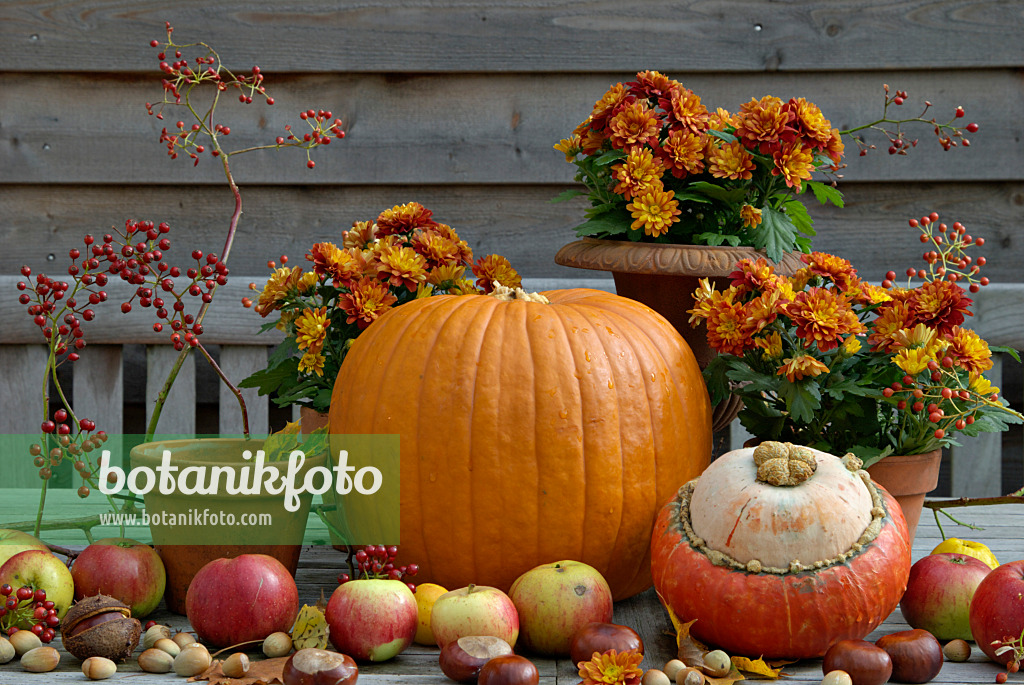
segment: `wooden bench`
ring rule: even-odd
[[[177,356],[165,336],[152,332],[152,312],[136,309],[124,316],[108,304],[95,321],[85,327],[88,345],[72,368],[72,401],[80,415],[97,420],[98,427],[110,433],[143,432],[127,424],[124,413],[125,388],[134,382],[144,384],[146,419],[168,370]],[[31,433],[41,420],[41,374],[46,352],[38,329],[13,297],[0,297],[0,320],[6,323],[0,331],[0,395],[3,399],[0,433]],[[204,345],[219,346],[219,363],[228,377],[236,381],[265,366],[269,348],[281,338],[275,331],[256,335],[262,320],[252,311],[242,307],[239,300],[248,293],[247,283],[261,279],[238,276],[218,292],[205,322]],[[950,493],[956,496],[984,496],[1002,494],[1021,488],[1022,482],[1002,482],[1004,440],[1018,466],[1024,464],[1024,450],[1013,432],[960,440],[963,446],[951,448]],[[182,369],[158,424],[162,433],[195,434],[197,404],[219,403],[218,431],[223,434],[241,433],[241,419],[234,396],[220,383],[217,397],[205,397],[197,392],[195,365],[206,363],[192,355]],[[993,284],[976,296],[975,316],[966,323],[980,332],[991,344],[1024,348],[1024,284],[1002,285]],[[1016,407],[1021,407],[1021,367],[1011,359],[996,354],[994,367],[987,375],[995,386],[1012,390],[1017,396],[1007,397]],[[27,457],[20,461],[16,455],[4,455],[4,485],[23,488],[38,483],[36,469]],[[615,291],[610,278],[525,279],[524,285],[531,290],[584,286]],[[266,397],[259,397],[254,390],[244,390],[253,433],[266,432],[270,427],[270,406]],[[145,344],[145,379],[124,378],[125,344]],[[17,277],[0,275],[0,293],[13,293]],[[730,443],[740,444],[744,436],[742,427],[734,421]]]

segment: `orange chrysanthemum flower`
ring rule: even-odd
[[[749,334],[759,333],[776,320],[783,305],[788,304],[788,300],[782,297],[781,291],[776,290],[765,292],[750,301],[745,305],[747,312],[746,328]]]
[[[394,286],[404,286],[411,291],[416,291],[418,285],[426,280],[427,260],[410,246],[387,246],[378,253],[378,276],[384,281]]]
[[[788,133],[792,131],[790,124],[797,116],[785,107],[782,99],[772,96],[765,96],[758,100],[752,100],[742,105],[736,116],[736,136],[747,142],[748,147],[756,147],[765,152],[780,141]]]
[[[279,309],[282,303],[293,290],[297,289],[298,282],[302,274],[302,269],[287,267],[282,267],[275,270],[270,276],[260,294],[255,308],[258,313],[265,317],[275,310]]]
[[[579,677],[583,679],[582,685],[639,685],[644,671],[639,667],[644,655],[635,651],[626,651],[622,652],[612,649],[601,653],[594,653],[589,661],[581,661],[577,664]]]
[[[628,200],[641,193],[645,192],[656,184],[660,184],[661,175],[665,171],[661,159],[656,159],[650,149],[644,147],[631,150],[623,163],[616,165],[613,169],[613,175],[619,181],[613,190]]]
[[[784,375],[790,383],[808,377],[815,377],[821,374],[829,371],[828,367],[821,361],[809,355],[802,355],[798,357],[785,359],[783,363],[775,374],[782,376]]]
[[[642,229],[646,235],[656,238],[668,231],[672,224],[676,223],[681,212],[678,207],[678,202],[674,199],[674,191],[666,191],[659,183],[637,196],[627,206],[634,220],[630,227],[634,229]]]
[[[740,293],[761,290],[765,284],[774,279],[775,269],[765,258],[759,258],[755,260],[748,258],[744,258],[737,263],[737,269],[729,274],[731,281],[730,285]]]
[[[617,83],[610,88],[595,104],[591,114],[588,128],[601,132],[608,126],[611,119],[625,103],[634,101],[635,97],[628,94],[625,84]]]
[[[827,289],[815,287],[809,290],[798,293],[791,303],[784,305],[785,312],[795,326],[797,336],[804,340],[807,347],[814,343],[822,352],[836,349],[845,335],[861,333],[866,330],[853,310],[848,299]]]
[[[724,131],[727,127],[731,127],[735,128],[737,120],[736,116],[723,108],[718,107],[714,113],[710,113],[708,119],[708,129],[713,130]]]
[[[522,284],[520,275],[511,265],[508,259],[500,255],[493,254],[480,258],[472,267],[472,271],[477,277],[476,286],[486,293],[493,292],[495,282],[509,288],[519,288]]]
[[[692,315],[689,317],[689,325],[696,326],[699,322],[708,318],[712,304],[712,298],[717,292],[708,278],[701,278],[698,282],[698,288],[693,294],[695,304],[694,308],[686,312]],[[731,290],[727,292],[731,296],[732,292]]]
[[[668,112],[668,119],[671,129],[687,129],[694,133],[700,133],[708,129],[709,119],[708,111],[697,94],[685,87],[673,90],[660,100],[660,106]]]
[[[953,282],[940,280],[925,283],[913,291],[908,302],[914,314],[916,321],[935,328],[941,336],[950,336],[954,328],[963,323],[966,316],[974,315],[967,308],[974,302],[964,295],[964,290]]]
[[[894,337],[899,331],[914,327],[914,315],[907,303],[899,300],[893,300],[879,307],[868,338],[868,341],[874,351],[887,351],[893,348],[895,344]]]
[[[743,223],[744,227],[754,228],[760,225],[762,220],[762,210],[745,203],[741,208],[740,213],[740,217]]]
[[[425,258],[428,269],[447,264],[458,264],[463,262],[463,241],[451,235],[433,230],[416,231],[411,241],[413,249]]]
[[[411,202],[403,205],[397,205],[381,213],[376,220],[378,236],[383,236],[395,234],[407,234],[418,228],[428,228],[438,225],[432,218],[432,211],[415,202]]]
[[[338,304],[347,314],[346,323],[356,323],[359,329],[363,330],[394,304],[398,299],[383,282],[373,278],[364,278],[353,285],[351,292],[339,295]]]
[[[725,178],[733,180],[748,180],[752,178],[752,173],[756,165],[748,151],[738,142],[732,142],[713,148],[707,158],[709,171],[715,178]]]
[[[747,322],[748,312],[742,303],[733,302],[731,298],[716,292],[707,301],[707,309],[708,313],[706,322],[708,343],[714,349],[722,354],[731,354],[740,356],[753,344]]]
[[[706,135],[695,133],[687,129],[671,130],[659,151],[659,156],[673,176],[680,179],[685,177],[689,174],[698,174],[704,171],[704,151],[707,146]]]
[[[321,351],[330,323],[327,318],[326,307],[320,307],[316,309],[305,309],[294,322],[296,333],[296,341],[300,350],[309,350],[314,353]]]
[[[783,350],[781,335],[778,331],[772,331],[766,336],[753,339],[755,347],[762,350],[762,357],[765,361],[782,358]]]
[[[342,243],[344,248],[353,248],[361,250],[366,249],[368,245],[376,239],[377,235],[377,225],[372,221],[354,221],[351,229],[342,233],[343,241]]]
[[[828,253],[818,252],[800,255],[800,259],[807,265],[807,269],[811,274],[825,278],[834,283],[843,291],[852,290],[855,286],[859,286],[860,282],[855,270],[849,260]]]
[[[826,119],[818,106],[802,98],[793,98],[784,106],[795,115],[795,125],[805,139],[805,143],[816,149],[820,149],[826,146],[830,141],[832,134],[831,122]]]
[[[609,142],[614,149],[628,149],[641,145],[648,145],[655,146],[658,140],[659,126],[658,114],[643,101],[636,101],[622,107],[609,122]]]
[[[636,81],[626,84],[629,88],[630,94],[645,99],[658,99],[659,97],[668,93],[674,88],[679,88],[680,84],[676,81],[656,71],[649,70],[638,73]]]
[[[578,134],[574,134],[571,138],[559,140],[561,141],[552,147],[565,155],[565,161],[569,163],[573,162],[577,154],[581,153],[583,148],[581,138]]]
[[[841,161],[844,151],[844,144],[842,138],[838,129],[832,129],[830,138],[825,147],[825,152],[832,161],[834,165],[838,165]]]
[[[463,278],[465,271],[465,266],[460,263],[451,263],[438,266],[434,268],[428,273],[426,283],[442,290],[449,290],[455,287],[458,282]]]
[[[298,368],[299,372],[308,374],[312,373],[322,378],[324,371],[325,356],[322,353],[309,350],[299,360]]]
[[[787,186],[799,190],[803,180],[809,180],[814,170],[813,151],[799,143],[794,143],[780,147],[773,155],[774,166],[771,171],[772,175],[782,175],[786,182]]]
[[[949,344],[946,350],[946,354],[952,357],[957,365],[965,369],[973,376],[980,374],[992,368],[993,363],[991,358],[992,354],[987,342],[971,329],[962,329],[958,326],[953,329],[948,339]]]

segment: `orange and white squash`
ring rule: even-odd
[[[755,448],[736,450],[717,459],[699,478],[684,485],[661,510],[652,539],[652,576],[662,603],[682,622],[697,620],[690,629],[693,636],[730,652],[755,657],[800,659],[821,656],[836,640],[864,638],[896,608],[905,588],[911,563],[907,526],[897,502],[883,489],[873,483],[852,454],[843,458],[786,443],[767,442]]]

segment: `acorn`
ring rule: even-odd
[[[113,597],[100,594],[82,599],[70,607],[62,622],[61,638],[64,648],[75,657],[83,661],[95,655],[117,662],[123,661],[130,656],[138,644],[142,630],[140,622],[132,617],[130,607]]]

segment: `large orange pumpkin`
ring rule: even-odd
[[[601,291],[578,289],[543,293],[550,303],[472,295],[422,298],[388,311],[355,341],[338,375],[330,407],[331,433],[398,433],[401,441],[401,562],[421,565],[416,581],[432,581],[451,588],[476,583],[507,589],[522,572],[557,559],[576,559],[599,569],[619,600],[650,587],[650,536],[658,509],[682,481],[695,477],[708,465],[711,449],[710,402],[695,359],[675,328],[643,304]]]
[[[892,613],[906,588],[911,561],[907,527],[898,503],[881,487],[873,484],[855,456],[838,457],[807,448],[771,442],[722,455],[696,480],[686,484],[660,511],[652,540],[652,577],[661,602],[682,622],[696,621],[689,630],[694,636],[734,654],[756,657],[796,659],[819,657],[838,640],[863,638]]]

